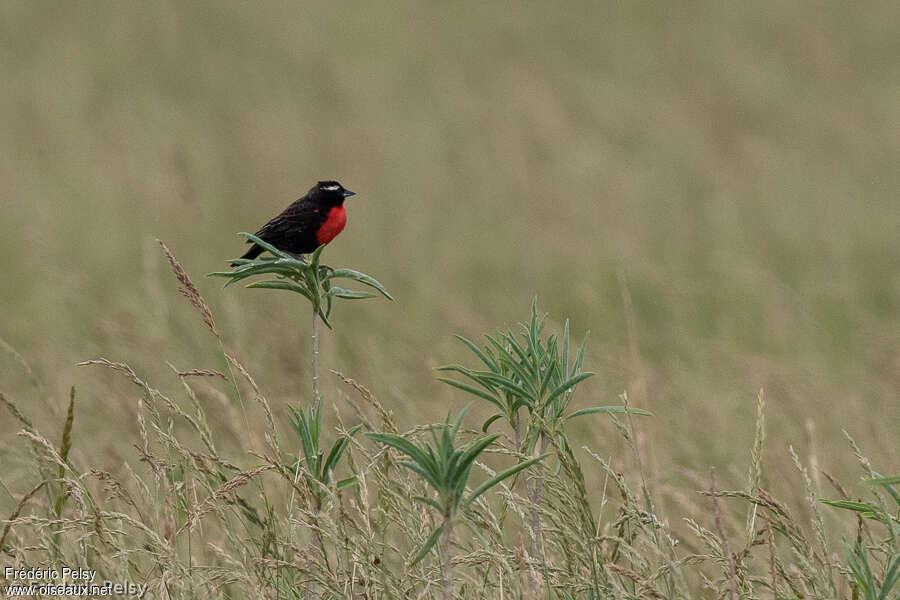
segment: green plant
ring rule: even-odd
[[[251,234],[242,231],[241,235],[260,246],[272,255],[251,259],[232,259],[232,271],[214,272],[209,275],[228,279],[226,286],[256,276],[266,276],[275,278],[249,283],[247,288],[284,290],[299,294],[308,300],[312,309],[312,404],[307,411],[292,409],[291,425],[300,437],[301,445],[293,469],[293,481],[296,486],[302,474],[313,503],[313,518],[318,519],[324,491],[330,482],[332,472],[344,451],[350,437],[358,428],[337,439],[326,458],[319,445],[319,438],[322,401],[319,385],[320,378],[319,361],[319,319],[331,330],[329,318],[335,299],[363,299],[377,297],[373,292],[349,289],[335,285],[334,281],[341,279],[353,280],[374,289],[390,301],[394,299],[375,278],[358,271],[346,268],[336,269],[321,264],[320,259],[325,245],[319,246],[307,259],[284,252]],[[327,555],[317,528],[315,545],[324,559]],[[338,481],[339,488],[353,483],[353,478]],[[289,505],[292,512],[294,504],[293,489]],[[305,470],[300,467],[305,460]]]
[[[319,383],[319,345],[318,326],[319,318],[331,329],[329,319],[334,299],[363,299],[377,296],[369,291],[352,290],[334,285],[334,281],[340,279],[350,279],[375,289],[387,299],[394,300],[384,287],[373,277],[352,269],[333,269],[320,263],[321,255],[325,245],[318,247],[311,255],[309,260],[286,253],[251,234],[242,231],[241,235],[268,251],[273,256],[262,256],[255,259],[234,259],[230,262],[234,267],[231,271],[215,272],[209,276],[227,278],[226,286],[258,275],[271,276],[276,278],[248,283],[247,288],[285,290],[299,294],[310,302],[312,310],[312,389],[314,402],[320,402]],[[314,415],[311,407],[310,416]],[[318,419],[318,409],[315,414]]]
[[[900,535],[900,517],[890,512],[884,502],[885,498],[876,494],[874,502],[868,502],[844,500],[834,500],[820,499],[819,501],[830,506],[853,511],[859,513],[861,517],[882,523],[887,527],[890,539],[896,541]],[[874,471],[871,478],[862,481],[865,485],[882,487],[898,507],[900,507],[900,494],[892,487],[900,482],[900,477],[883,477]]]
[[[291,469],[294,474],[302,473],[307,482],[307,487],[312,495],[315,510],[320,510],[324,491],[333,482],[333,473],[349,443],[350,439],[363,425],[358,425],[350,429],[347,434],[339,437],[333,444],[327,456],[320,443],[322,402],[321,398],[316,405],[311,406],[305,411],[288,407],[291,412],[290,421],[292,427],[300,438],[303,461],[298,460]],[[356,484],[356,477],[352,476],[334,482],[339,489]]]
[[[484,450],[498,438],[499,434],[477,437],[461,447],[456,447],[456,438],[468,407],[460,412],[452,425],[449,420],[449,414],[443,425],[430,427],[432,443],[416,444],[399,435],[382,433],[366,433],[375,441],[394,448],[413,460],[400,463],[419,475],[437,494],[437,499],[419,496],[414,499],[437,510],[441,517],[441,524],[432,532],[413,559],[413,565],[425,557],[439,539],[442,558],[442,575],[444,599],[453,598],[453,587],[451,565],[451,535],[454,518],[460,509],[464,509],[481,495],[507,478],[538,462],[548,455],[542,455],[526,460],[497,474],[466,495],[465,491],[473,463]]]
[[[519,336],[508,330],[495,336],[485,335],[488,344],[482,348],[463,336],[457,336],[479,359],[486,368],[480,370],[457,365],[439,366],[440,371],[458,373],[475,384],[444,377],[441,381],[487,401],[501,411],[484,422],[482,428],[485,432],[493,422],[504,418],[513,430],[517,451],[531,455],[546,452],[552,438],[556,448],[564,452],[569,448],[564,425],[570,419],[589,414],[627,413],[649,415],[649,411],[623,406],[599,406],[568,412],[578,384],[595,374],[583,371],[587,335],[570,363],[570,327],[567,319],[560,339],[554,333],[544,338],[545,316],[539,316],[536,299],[532,302],[530,322],[520,324],[522,331]],[[531,483],[531,526],[534,536],[530,554],[537,557],[542,528],[539,516],[543,482],[539,467]],[[523,430],[519,414],[523,407],[528,417]]]
[[[837,508],[857,513],[860,518],[860,533],[855,548],[847,548],[847,562],[853,581],[865,600],[886,600],[891,590],[900,578],[900,517],[897,512],[900,507],[900,493],[893,487],[900,483],[900,476],[884,477],[869,468],[870,477],[861,482],[873,488],[872,499],[868,502],[848,500],[836,500],[818,499],[821,503]],[[886,557],[882,582],[879,586],[872,571],[867,549],[862,542],[862,519],[879,523],[886,529],[886,541],[877,545],[883,548],[890,548],[892,554]],[[888,506],[892,499],[895,506],[892,511]],[[885,494],[876,493],[880,488]]]
[[[847,548],[847,562],[855,585],[862,592],[864,600],[888,600],[889,594],[900,577],[900,555],[892,557],[886,567],[882,583],[878,585],[873,575],[867,551],[864,546],[859,546],[856,550]]]
[[[286,253],[248,233],[244,232],[239,234],[262,247],[273,256],[260,256],[255,259],[234,259],[230,261],[235,267],[230,271],[210,273],[210,276],[230,279],[225,286],[259,275],[275,276],[275,280],[256,281],[247,285],[248,288],[263,289],[275,289],[295,292],[306,298],[312,305],[314,314],[319,316],[326,325],[331,328],[329,319],[334,299],[363,299],[375,297],[377,295],[367,291],[351,290],[332,284],[337,279],[348,279],[356,281],[376,290],[390,301],[394,299],[377,280],[370,276],[355,270],[346,268],[334,269],[320,264],[320,258],[325,246],[320,246],[310,256],[309,260]]]
[[[262,281],[255,281],[247,285],[248,288],[285,290],[299,294],[310,302],[312,309],[312,388],[314,401],[319,401],[319,346],[318,323],[320,319],[331,329],[329,318],[334,299],[364,299],[377,296],[369,291],[351,290],[333,284],[336,279],[348,279],[356,281],[376,290],[389,300],[394,300],[381,283],[367,274],[348,268],[334,269],[319,263],[325,245],[319,246],[311,255],[309,260],[289,254],[246,232],[240,234],[268,251],[272,256],[262,256],[255,259],[233,259],[229,262],[235,267],[231,271],[215,272],[208,275],[228,279],[225,287],[251,277],[262,275],[276,278]]]

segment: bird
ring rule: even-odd
[[[310,253],[320,246],[330,242],[345,228],[347,217],[343,201],[356,194],[335,181],[320,181],[303,196],[292,203],[281,213],[265,224],[256,232],[255,236],[280,250],[293,255],[301,255]],[[254,243],[241,259],[253,259],[263,252],[263,248]]]

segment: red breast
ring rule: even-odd
[[[346,208],[342,205],[332,207],[329,212],[325,221],[320,227],[316,233],[316,240],[319,245],[327,244],[337,236],[342,231],[346,224]]]

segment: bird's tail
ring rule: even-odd
[[[250,248],[245,254],[240,257],[243,259],[254,259],[263,252],[263,248],[256,244],[253,244]],[[232,267],[237,266],[237,263],[232,263],[231,265]]]

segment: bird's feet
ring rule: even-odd
[[[323,273],[327,273],[331,275],[333,275],[335,271],[334,268],[331,267],[327,265],[320,265],[319,268],[320,274]]]

